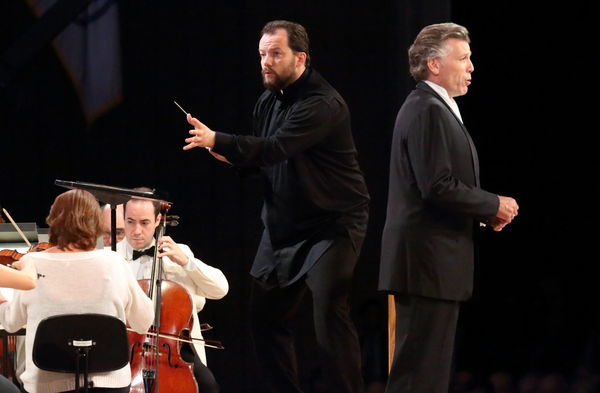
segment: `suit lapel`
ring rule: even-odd
[[[479,164],[478,155],[474,144],[471,137],[466,128],[461,124],[463,130],[469,142],[472,158],[473,162],[476,187],[480,188],[479,171]]]
[[[464,134],[469,144],[473,166],[476,187],[480,187],[479,172],[479,162],[477,152],[474,144],[470,135],[468,131],[462,122],[454,112],[451,107],[447,104],[445,100],[426,83],[422,81],[417,84],[416,88],[421,89],[431,94],[443,104],[454,118],[460,127]]]

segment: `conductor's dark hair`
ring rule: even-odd
[[[263,28],[261,32],[261,36],[267,34],[275,34],[277,30],[282,29],[286,31],[288,36],[288,46],[295,52],[302,52],[306,53],[306,59],[305,66],[310,66],[309,41],[306,29],[301,25],[294,22],[283,20],[275,20],[267,23]]]

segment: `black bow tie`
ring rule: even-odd
[[[154,256],[155,246],[151,246],[153,247],[147,248],[148,249],[137,251],[139,250],[133,250],[132,260],[136,260],[141,257],[141,256],[146,255],[153,257]]]

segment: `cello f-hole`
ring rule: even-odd
[[[162,346],[167,348],[168,353],[167,354],[167,361],[169,366],[172,367],[177,368],[178,366],[177,364],[173,364],[171,360],[171,347],[169,344],[165,343],[163,343]]]

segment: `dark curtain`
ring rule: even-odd
[[[124,87],[122,103],[90,125],[85,122],[74,89],[50,46],[46,46],[0,90],[0,122],[2,157],[0,168],[0,202],[18,222],[35,222],[45,227],[44,219],[55,196],[65,190],[53,185],[55,179],[76,180],[124,187],[147,186],[167,191],[173,203],[172,213],[181,216],[180,225],[169,232],[178,242],[189,244],[200,259],[223,270],[230,282],[230,293],[221,301],[209,301],[200,318],[216,327],[206,336],[224,341],[225,351],[208,350],[209,363],[225,392],[261,392],[254,378],[255,370],[248,325],[249,270],[260,233],[261,184],[258,178],[241,178],[200,149],[181,151],[189,127],[173,99],[214,130],[249,134],[252,107],[261,90],[257,46],[261,27],[271,19],[290,19],[304,24],[311,38],[312,63],[340,92],[349,104],[360,162],[372,197],[370,227],[356,272],[352,303],[364,350],[366,380],[385,380],[385,297],[376,291],[381,231],[385,220],[390,142],[396,112],[415,83],[408,76],[406,50],[419,30],[427,24],[453,20],[471,30],[475,79],[468,95],[458,100],[466,124],[474,138],[481,157],[483,188],[518,198],[523,213],[504,234],[482,234],[476,297],[465,306],[460,325],[457,368],[486,374],[509,364],[516,373],[531,369],[572,369],[585,353],[590,360],[596,352],[584,343],[596,340],[597,320],[584,310],[595,303],[590,263],[584,263],[592,219],[583,218],[591,190],[572,179],[574,166],[582,176],[589,167],[589,137],[597,127],[589,127],[583,86],[592,76],[586,75],[586,29],[575,23],[590,13],[563,7],[552,10],[495,3],[436,1],[335,2],[315,1],[296,2],[264,1],[203,2],[119,1]],[[0,1],[0,55],[35,21],[22,0]],[[298,320],[301,374],[308,391],[317,391],[319,372],[314,357],[310,315]]]

